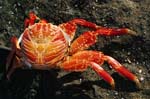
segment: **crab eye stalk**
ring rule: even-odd
[[[26,18],[24,24],[25,28],[27,28],[29,26],[34,24],[35,23],[40,21],[40,18],[36,16],[35,12],[31,11],[29,14],[29,18]]]
[[[29,13],[29,17],[31,20],[35,20],[37,16],[36,15],[33,11]]]
[[[48,23],[47,20],[43,19],[40,19],[40,18],[36,16],[35,12],[31,11],[29,14],[29,18],[26,18],[24,22],[25,29],[26,28],[29,26],[34,25],[34,23]]]

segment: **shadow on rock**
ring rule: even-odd
[[[134,82],[127,79],[121,76],[117,73],[113,73],[112,76],[114,78],[116,85],[116,86],[115,90],[120,91],[134,92],[139,91],[139,90]]]
[[[2,96],[5,97],[0,99],[12,99],[13,96],[13,99],[45,99],[53,98],[55,95],[57,83],[56,74],[52,70],[48,71],[32,70],[23,70],[17,69],[12,75],[10,81],[6,80],[2,80],[0,85],[1,85],[0,92],[2,91],[4,95]],[[12,98],[7,98],[10,97]]]
[[[6,59],[10,51],[10,49],[5,47],[0,47],[0,73],[5,71],[6,69],[5,65],[6,63]]]
[[[66,89],[70,88],[71,89],[72,87],[72,91],[75,87],[75,91],[77,89],[89,91],[89,90],[93,90],[94,92],[93,85],[96,85],[106,89],[111,89],[111,86],[103,80],[91,81],[87,80],[89,81],[85,80],[87,81],[84,80],[80,82],[82,83],[78,84],[71,84],[64,86],[63,85],[63,84],[68,83],[74,80],[81,78],[81,77],[80,73],[71,73],[67,75],[66,75],[59,79],[59,82],[61,82],[61,89]],[[134,92],[139,90],[136,86],[136,84],[132,81],[128,80],[121,76],[117,73],[113,73],[111,76],[114,78],[115,82],[116,85],[115,90],[119,91],[123,91]],[[79,92],[81,91],[76,91]]]
[[[77,80],[82,77],[81,76],[80,73],[74,73],[76,72],[70,73],[60,78],[57,78],[58,72],[57,70],[53,70],[53,69],[48,71],[38,70],[27,70],[17,69],[13,74],[10,81],[8,81],[5,79],[1,79],[0,82],[0,98],[3,99],[11,99],[12,97],[16,99],[29,99],[29,98],[33,99],[33,97],[37,99],[49,99],[51,96],[51,98],[60,99],[90,99],[90,98],[87,92],[92,92],[91,94],[95,95],[95,90],[92,85],[96,85],[106,89],[111,89],[111,85],[110,87],[104,80],[90,81],[84,81],[84,80],[79,84],[74,84],[70,83],[74,80]],[[112,76],[114,78],[116,85],[116,89],[114,90],[121,91],[126,91],[131,92],[138,91],[138,89],[136,89],[136,85],[131,81],[127,80],[116,73],[113,73]],[[6,58],[10,50],[8,49],[2,49],[4,48],[0,49],[1,60],[0,61],[3,72],[5,72],[5,70]],[[71,84],[67,85],[64,86],[65,83],[69,83]]]

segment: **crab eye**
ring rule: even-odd
[[[36,15],[32,10],[29,14],[29,18],[34,20],[34,18],[35,20],[37,16]]]
[[[35,22],[36,23],[40,22],[40,19],[35,19],[34,23]]]

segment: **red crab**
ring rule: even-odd
[[[108,83],[114,88],[115,87],[115,83],[113,79],[101,66],[103,65],[104,61],[108,62],[108,64],[120,74],[130,80],[135,82],[137,86],[141,85],[137,77],[128,70],[116,60],[110,56],[106,55],[101,52],[97,51],[86,50],[87,48],[95,43],[98,35],[108,36],[112,36],[128,34],[134,35],[136,33],[135,32],[127,28],[108,28],[99,26],[93,23],[87,21],[83,19],[74,19],[68,22],[64,23],[61,24],[57,26],[52,24],[53,23],[47,23],[47,21],[43,19],[41,19],[34,14],[34,12],[30,12],[29,15],[29,19],[28,17],[25,21],[25,29],[24,31],[18,39],[16,37],[12,37],[11,41],[12,43],[12,50],[7,59],[7,63],[6,66],[9,67],[7,75],[8,79],[9,78],[16,68],[20,68],[26,66],[36,69],[44,69],[59,68],[68,71],[73,71],[80,72],[85,70],[89,67],[91,68]],[[73,41],[74,36],[77,28],[77,24],[86,27],[91,28],[91,31],[87,31],[85,32],[76,39]],[[39,21],[36,24],[35,21]]]

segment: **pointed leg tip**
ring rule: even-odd
[[[114,80],[109,84],[111,85],[111,89],[114,90],[115,88],[115,84]]]
[[[137,36],[137,33],[135,31],[128,29],[128,34],[135,36]]]
[[[142,88],[140,82],[138,78],[137,77],[134,81],[138,89],[141,89]]]

